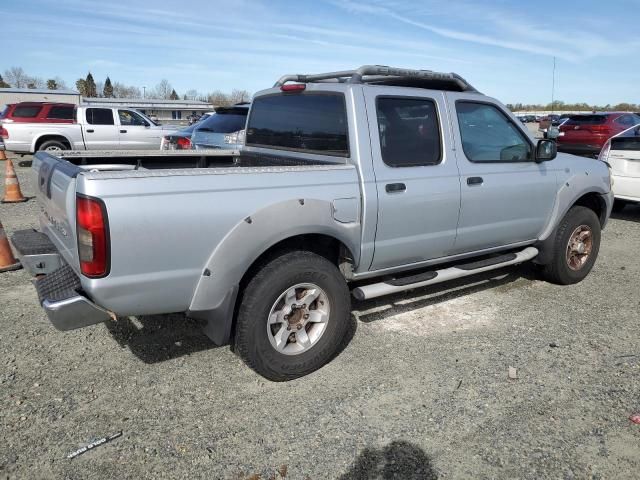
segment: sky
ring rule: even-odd
[[[640,103],[640,0],[525,1],[434,0],[412,1],[386,0],[224,0],[0,0],[2,47],[0,71],[19,65],[30,75],[48,79],[59,75],[70,87],[90,70],[96,80],[107,78],[134,86],[151,88],[165,77],[180,95],[190,89],[206,92],[238,88],[254,92],[271,86],[281,75],[291,73],[315,73],[356,68],[364,63],[459,73],[480,91],[508,103],[546,103],[552,100],[553,60],[556,56],[555,99],[567,102],[584,101],[591,104]]]

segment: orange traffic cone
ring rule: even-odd
[[[14,169],[12,161],[9,159],[6,160],[5,179],[5,194],[2,200],[2,203],[12,203],[23,202],[27,200],[22,194],[17,176]]]
[[[0,150],[0,161],[3,161],[7,159],[4,149]]]
[[[0,221],[0,273],[12,270],[16,270],[21,268],[20,262],[14,257],[3,227]]]

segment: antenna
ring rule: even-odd
[[[551,109],[552,109],[551,113],[554,113],[555,109],[554,106],[555,80],[556,61],[556,57],[554,55],[553,60],[553,65],[552,80],[551,101]]]

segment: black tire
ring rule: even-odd
[[[618,213],[616,212],[620,212],[628,205],[626,204],[628,203],[623,200],[615,200],[613,206],[612,211]]]
[[[70,148],[66,144],[60,141],[56,140],[49,140],[44,142],[39,146],[38,151],[44,151],[48,149],[55,148],[59,150],[67,150]]]
[[[556,229],[553,250],[553,257],[550,263],[542,267],[543,275],[547,281],[561,285],[575,284],[583,280],[591,270],[596,260],[599,251],[601,236],[601,226],[597,215],[591,209],[580,206],[574,206],[567,213]],[[569,264],[567,251],[569,247],[569,242],[576,229],[583,226],[587,227],[591,233],[591,250],[583,264],[576,269],[572,269]]]
[[[348,330],[351,309],[349,289],[345,280],[336,266],[323,257],[308,251],[294,251],[280,256],[266,263],[249,282],[244,291],[238,312],[235,337],[235,350],[245,363],[259,374],[272,381],[286,381],[306,375],[318,369],[328,362],[337,354]],[[303,283],[311,283],[321,288],[326,294],[330,307],[329,315],[324,332],[309,349],[298,354],[288,355],[280,352],[272,345],[267,332],[267,321],[272,308],[282,293],[294,286]]]

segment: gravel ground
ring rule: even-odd
[[[125,319],[66,333],[58,332],[45,319],[26,271],[0,274],[0,426],[0,478],[200,478],[263,479],[472,478],[637,479],[640,468],[640,426],[629,421],[630,414],[640,411],[639,278],[640,258],[629,253],[640,251],[640,207],[615,216],[604,233],[601,254],[592,274],[578,286],[559,287],[536,280],[531,267],[523,266],[442,286],[354,304],[352,340],[335,360],[313,375],[288,383],[271,383],[254,374],[226,347],[214,348],[193,321],[174,316]],[[37,204],[33,200],[23,204],[0,205],[0,218],[8,232],[35,225]],[[65,455],[97,439],[119,431],[124,435],[69,461]],[[34,195],[25,168],[17,168],[25,195]],[[517,379],[508,379],[508,367],[517,368]]]

